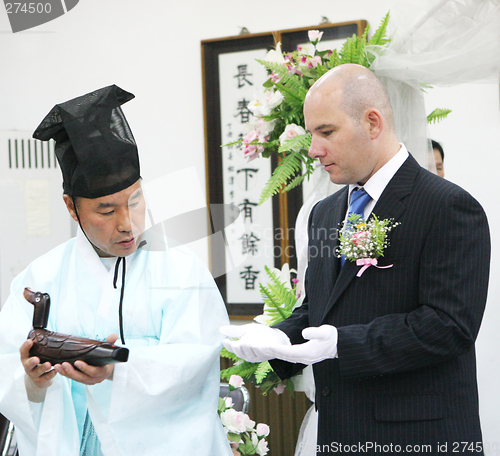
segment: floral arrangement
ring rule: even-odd
[[[356,261],[357,265],[363,266],[358,275],[360,277],[366,268],[372,265],[377,266],[377,259],[383,255],[385,249],[388,245],[388,233],[401,223],[389,219],[379,220],[374,213],[368,221],[364,220],[361,215],[354,213],[347,218],[346,222],[340,231],[340,244],[337,252],[339,257],[344,256],[346,260],[352,261]],[[391,265],[381,268],[392,267]]]
[[[346,40],[340,50],[318,50],[318,45],[324,33],[315,29],[308,32],[309,43],[290,53],[282,53],[281,42],[277,44],[276,49],[269,51],[265,60],[256,60],[268,70],[269,78],[262,84],[265,90],[263,95],[251,101],[248,107],[257,120],[249,123],[249,132],[241,139],[226,145],[237,145],[243,148],[244,156],[250,161],[260,156],[267,158],[274,153],[280,158],[278,165],[261,193],[259,205],[278,192],[286,192],[299,185],[314,172],[314,160],[308,156],[312,136],[304,130],[305,124],[303,113],[303,104],[307,92],[314,82],[331,69],[342,64],[358,64],[369,68],[376,56],[384,53],[390,41],[386,35],[389,18],[389,12],[384,18],[372,38],[368,40],[369,27],[367,26],[362,36],[354,35]],[[435,109],[427,118],[429,123],[442,121],[451,111],[446,109]]]
[[[263,314],[258,316],[253,319],[258,323],[271,326],[287,318],[295,308],[301,305],[303,299],[297,291],[298,280],[290,276],[297,271],[291,269],[286,262],[281,269],[271,269],[265,266],[265,270],[270,279],[267,285],[260,284],[260,290],[264,305]],[[248,382],[260,388],[264,395],[273,390],[280,395],[287,388],[293,395],[294,385],[291,379],[283,383],[272,368],[269,362],[251,363],[241,359],[224,348],[220,356],[231,359],[235,364],[221,372],[221,378],[227,379],[234,375],[241,376]]]
[[[251,456],[256,455],[263,456],[268,453],[268,443],[265,438],[269,435],[270,429],[268,425],[263,423],[257,424],[249,418],[248,414],[234,410],[232,400],[228,395],[224,398],[219,398],[218,413],[232,449],[234,456]],[[229,392],[233,391],[241,387],[244,383],[241,377],[234,375],[229,379]]]
[[[307,155],[312,136],[304,130],[303,104],[307,92],[314,82],[333,67],[348,63],[354,63],[369,67],[375,56],[374,52],[382,52],[389,41],[385,36],[389,18],[388,13],[371,39],[367,41],[368,26],[361,37],[354,35],[346,40],[339,52],[335,49],[319,51],[317,47],[323,32],[315,30],[308,31],[309,45],[299,46],[296,51],[289,53],[282,53],[280,43],[276,45],[276,50],[270,50],[265,59],[257,61],[268,69],[269,77],[263,85],[265,90],[264,94],[249,103],[248,107],[257,120],[249,125],[250,130],[244,138],[232,143],[243,146],[243,152],[249,161],[261,155],[267,158],[275,152],[281,158],[280,162],[261,194],[260,204],[279,191],[285,192],[301,184],[304,179],[314,172],[314,160]],[[369,45],[372,52],[366,52]]]

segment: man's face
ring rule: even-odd
[[[310,158],[318,158],[323,167],[330,175],[331,181],[338,184],[353,184],[357,183],[364,184],[378,168],[373,149],[368,132],[369,126],[362,118],[358,123],[341,109],[341,90],[325,93],[323,89],[319,89],[306,98],[304,109],[306,128],[313,135],[309,154]]]
[[[145,220],[145,202],[139,180],[135,184],[115,194],[93,199],[89,199],[80,197],[76,198],[77,210],[81,225],[87,236],[97,249],[98,256],[128,256],[136,251],[140,235],[144,232]],[[72,217],[78,222],[71,198],[64,194],[65,202]]]
[[[433,149],[436,167],[437,175],[444,178],[444,166],[443,161],[441,157],[441,155],[438,149]]]

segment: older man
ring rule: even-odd
[[[228,321],[225,307],[213,279],[194,254],[182,247],[173,248],[144,232],[145,202],[141,187],[137,146],[120,106],[134,96],[115,86],[109,86],[54,107],[33,135],[42,140],[55,139],[57,158],[63,174],[64,200],[70,214],[79,224],[77,236],[34,261],[12,283],[10,295],[0,315],[0,411],[15,424],[20,454],[28,456],[176,455],[191,454],[210,456],[232,454],[217,413],[221,338],[218,327]],[[49,294],[52,300],[47,329],[114,343],[120,333],[120,342],[130,349],[128,363],[93,366],[83,361],[41,364],[39,358],[29,354],[33,342],[26,339],[33,318],[33,306],[22,297],[24,287]]]
[[[272,328],[250,325],[238,328],[224,328],[223,332],[240,340],[225,340],[226,347],[249,361],[271,360],[274,369],[283,380],[295,374],[306,364],[313,364],[316,386],[316,403],[319,413],[317,453],[366,454],[441,454],[445,453],[482,454],[474,344],[479,330],[487,295],[490,254],[489,229],[483,209],[466,191],[420,167],[396,136],[392,109],[383,86],[369,69],[355,65],[343,65],[330,71],[317,81],[307,94],[304,109],[307,130],[313,135],[309,155],[319,160],[333,182],[347,186],[318,203],[311,213],[309,227],[309,266],[306,274],[306,301],[288,319]],[[351,211],[367,218],[375,216],[380,220],[392,219],[399,224],[389,234],[389,243],[378,262],[361,273],[361,265],[334,255],[340,241],[332,235]]]

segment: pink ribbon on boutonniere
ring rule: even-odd
[[[356,261],[356,265],[360,266],[364,266],[357,272],[357,277],[361,277],[365,270],[368,269],[372,265],[378,268],[384,269],[386,268],[390,268],[394,265],[381,266],[377,266],[378,262],[376,258],[363,258]]]

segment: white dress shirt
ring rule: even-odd
[[[394,157],[393,157],[382,167],[362,186],[358,184],[349,184],[349,202],[353,189],[363,187],[372,199],[368,203],[365,207],[364,212],[364,219],[366,220],[371,213],[375,205],[390,181],[408,157],[409,154],[404,144],[400,143],[401,147]],[[346,213],[346,219],[348,214]]]

